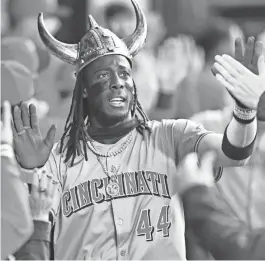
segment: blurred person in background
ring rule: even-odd
[[[46,118],[46,120],[41,126],[41,133],[47,133],[50,125],[55,124],[56,126],[56,130],[55,141],[58,142],[62,136],[64,131],[64,127],[67,119],[68,114],[68,110],[71,105],[73,92],[76,78],[75,75],[75,67],[71,65],[63,63],[60,63],[56,72],[54,82],[54,88],[55,92],[54,95],[56,98],[55,102],[56,106],[52,106]]]
[[[160,120],[166,118],[171,118],[176,119],[180,118],[184,118],[194,112],[198,106],[196,91],[193,87],[194,83],[195,82],[204,65],[204,55],[203,50],[199,49],[191,36],[184,35],[180,35],[177,37],[167,39],[159,49],[158,52],[157,64],[160,80],[160,93],[157,106],[153,111],[149,118],[156,120]]]
[[[219,205],[222,205],[225,210],[231,213],[231,217],[245,224],[249,231],[253,229],[263,228],[265,225],[264,219],[265,211],[265,202],[263,192],[265,185],[264,175],[260,172],[253,171],[255,168],[256,164],[259,164],[259,152],[255,151],[247,166],[234,168],[224,168],[222,178],[216,185],[214,192],[219,200]],[[195,115],[190,119],[201,124],[211,131],[222,133],[225,129],[233,113],[233,106],[229,105],[222,110],[215,110],[202,112]],[[246,47],[245,47],[240,39],[236,39],[235,50],[235,58],[242,63],[250,70],[257,75],[259,74],[257,65],[258,59],[262,52],[262,45],[253,38],[249,38]],[[265,130],[265,123],[259,120],[258,123],[257,138],[259,141]],[[200,249],[194,250],[196,248],[192,243],[189,254],[193,257],[199,258],[198,257]],[[206,259],[202,250],[200,259]],[[246,54],[242,53],[244,49],[246,49]],[[252,58],[252,53],[255,53],[254,58]],[[258,112],[258,119],[262,119],[261,118]],[[203,242],[199,242],[199,244],[203,244]]]
[[[33,231],[33,225],[28,198],[28,190],[24,183],[20,180],[20,174],[17,166],[13,149],[13,138],[11,126],[11,121],[12,117],[11,110],[11,106],[9,102],[1,102],[1,145],[0,149],[1,151],[1,259],[6,259],[21,247],[30,237]]]
[[[12,117],[11,104],[7,101],[1,103],[1,149],[1,259],[6,259],[27,260],[50,260],[50,241],[51,225],[49,221],[49,213],[51,209],[53,196],[55,190],[58,183],[52,179],[52,175],[47,175],[44,173],[35,173],[30,194],[26,185],[22,180],[13,149],[13,136],[11,124]]]
[[[250,230],[246,222],[235,218],[231,215],[231,210],[223,208],[215,194],[213,174],[212,170],[213,168],[214,154],[208,154],[203,157],[198,168],[198,157],[194,154],[190,154],[181,162],[178,168],[178,177],[177,181],[178,187],[178,192],[181,196],[187,225],[192,228],[195,235],[199,238],[202,245],[211,252],[215,260],[236,260],[240,259],[247,260],[265,260],[265,224],[259,228],[254,228]],[[257,174],[264,177],[265,166],[264,162],[257,163],[253,169],[253,174]],[[265,135],[263,132],[263,137],[258,147],[264,158],[265,154]],[[263,190],[265,187],[263,183]]]
[[[41,41],[38,33],[38,29],[36,25],[36,19],[39,12],[44,12],[47,23],[47,27],[52,34],[56,34],[62,25],[60,18],[65,18],[71,16],[71,11],[67,6],[59,5],[58,0],[26,0],[22,1],[18,0],[9,0],[9,4],[6,6],[10,17],[10,26],[8,34],[5,36],[11,36],[27,38],[31,39],[34,43],[39,60],[38,77],[36,80],[36,99],[46,101],[49,105],[49,107],[55,109],[58,104],[57,101],[57,90],[54,88],[56,75],[57,71],[61,65],[61,61],[51,56]]]
[[[26,100],[23,95],[21,101],[26,101],[35,105],[37,109],[41,125],[46,126],[45,124],[49,110],[49,104],[45,101],[38,99],[37,96],[38,90],[36,89],[39,75],[39,71],[41,70],[40,65],[41,65],[40,58],[38,55],[37,49],[35,43],[31,39],[23,37],[11,36],[2,38],[1,47],[1,61],[6,65],[15,70],[17,76],[22,72],[30,82],[28,88],[31,88],[30,96],[28,96]],[[12,91],[7,88],[11,88],[9,83],[1,88],[6,92]],[[19,88],[19,82],[17,82],[14,88]],[[25,95],[29,95],[26,90]],[[15,96],[10,99],[16,99]],[[20,93],[21,93],[25,90],[22,89]],[[45,128],[43,131],[47,130]]]
[[[226,91],[218,81],[214,77],[211,72],[211,67],[214,62],[214,58],[216,55],[221,53],[232,54],[234,53],[234,48],[235,38],[238,37],[243,38],[243,34],[240,30],[236,25],[225,20],[221,18],[214,18],[209,21],[206,28],[196,40],[198,46],[204,49],[205,55],[205,66],[203,70],[197,79],[194,86],[197,92],[198,104],[198,110],[194,111],[193,115],[189,115],[189,117],[193,116],[196,113],[207,110],[222,110],[224,107],[233,105],[233,100],[229,96]],[[236,32],[236,27],[238,29]]]
[[[33,176],[29,198],[29,203],[31,211],[32,218],[34,225],[34,232],[26,243],[17,251],[13,255],[16,260],[50,260],[51,252],[51,223],[49,219],[50,212],[52,208],[54,194],[57,188],[58,182],[53,179],[53,175],[46,173],[40,173],[36,172]]]
[[[159,74],[157,70],[156,64],[157,62],[155,57],[153,48],[155,43],[150,43],[148,48],[143,49],[142,52],[137,55],[133,62],[133,74],[136,85],[139,86],[138,93],[140,101],[147,115],[151,115],[150,114],[157,103],[159,91]],[[134,32],[135,26],[135,18],[133,9],[127,4],[119,2],[121,3],[112,3],[107,5],[104,9],[104,16],[107,28],[113,32],[121,39]],[[151,18],[151,21],[160,18],[153,15]],[[149,22],[147,16],[147,22]],[[157,27],[156,30],[160,30]]]

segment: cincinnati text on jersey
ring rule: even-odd
[[[61,204],[64,216],[69,217],[75,212],[92,205],[115,199],[127,197],[132,197],[142,195],[151,195],[163,197],[170,198],[167,181],[167,176],[156,172],[148,171],[139,171],[135,172],[130,172],[122,173],[117,175],[117,182],[119,186],[119,193],[116,197],[112,197],[107,194],[105,189],[111,178],[108,177],[101,179],[98,178],[86,181],[70,189],[63,192],[61,200],[62,204]]]

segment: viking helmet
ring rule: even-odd
[[[51,52],[60,59],[71,64],[76,65],[76,72],[77,74],[86,66],[97,59],[103,56],[117,54],[126,57],[132,65],[132,59],[143,47],[145,43],[147,35],[147,23],[143,11],[135,0],[131,0],[135,10],[137,23],[136,24],[136,28],[133,34],[123,39],[121,39],[109,30],[99,26],[92,16],[89,16],[89,29],[78,44],[66,44],[55,39],[48,31],[44,24],[43,16],[42,12],[38,15],[38,28],[41,39]]]

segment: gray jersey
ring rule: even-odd
[[[59,179],[61,185],[54,203],[54,211],[56,215],[55,234],[55,259],[139,259],[186,259],[185,252],[185,225],[183,212],[176,187],[176,166],[183,157],[196,149],[199,140],[208,133],[203,127],[187,120],[165,120],[161,122],[150,122],[152,133],[145,131],[143,135],[134,130],[131,142],[126,151],[114,157],[103,158],[103,162],[108,169],[120,167],[117,178],[119,193],[111,198],[105,190],[109,180],[98,161],[97,157],[88,148],[88,161],[85,161],[83,156],[78,156],[75,160],[74,166],[70,167],[63,163],[63,159],[58,152],[58,146],[56,146],[47,164],[48,169]],[[114,145],[106,145],[95,143],[96,149],[103,152],[115,150],[121,146],[127,138],[126,136]]]

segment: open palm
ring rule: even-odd
[[[257,110],[260,97],[264,93],[265,89],[265,63],[263,54],[258,60],[258,65],[259,75],[254,74],[240,63],[233,58],[227,55],[217,56],[216,59],[215,67],[218,71],[218,74],[216,74],[216,78],[225,86],[227,90],[231,93],[239,100],[249,108],[252,109]]]
[[[39,127],[37,115],[36,111],[36,107],[32,104],[28,107],[26,103],[21,103],[20,109],[17,105],[14,109],[14,115],[13,117],[14,123],[12,127],[13,131],[14,141],[14,148],[17,160],[21,167],[27,169],[31,169],[41,167],[46,163],[49,157],[51,150],[53,146],[55,134],[56,130],[55,125],[52,125],[47,134],[45,140],[42,136]]]

